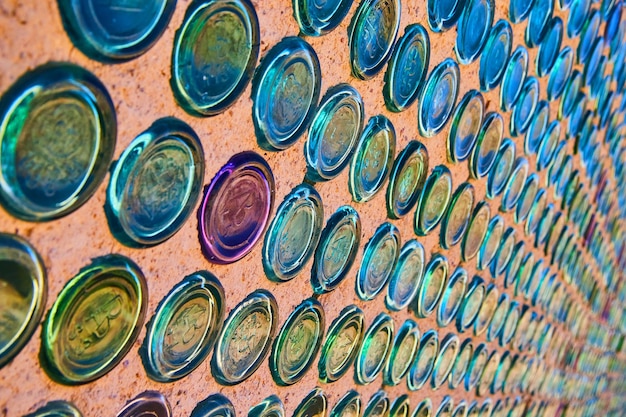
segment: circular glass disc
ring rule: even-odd
[[[399,229],[390,223],[386,222],[379,226],[370,240],[366,244],[360,268],[357,276],[356,285],[356,292],[360,299],[367,301],[372,300],[382,291],[389,280],[396,266],[400,250],[400,233]]]
[[[271,395],[263,400],[262,402],[251,407],[248,413],[248,417],[285,417],[284,407],[280,399],[275,395]]]
[[[542,38],[536,60],[537,68],[537,75],[540,77],[547,75],[553,68],[559,54],[563,37],[563,21],[558,17],[556,17],[551,20],[546,29],[546,32]]]
[[[202,249],[206,258],[214,263],[225,264],[235,262],[248,254],[265,231],[274,201],[274,178],[270,167],[262,157],[254,152],[249,151],[234,155],[218,172],[206,189],[204,198],[199,210],[199,232]]]
[[[143,325],[147,300],[147,285],[143,274],[137,265],[129,259],[120,255],[110,255],[94,259],[92,263],[84,268],[65,285],[48,314],[43,326],[41,353],[43,367],[54,380],[66,384],[80,384],[92,381],[106,374],[120,362],[133,345]]]
[[[408,143],[406,147],[402,150],[394,162],[391,172],[386,197],[387,214],[389,218],[398,219],[406,215],[413,207],[417,202],[424,183],[427,177],[429,161],[428,154],[425,146],[414,140]]]
[[[468,278],[467,272],[462,267],[457,267],[448,280],[438,310],[437,321],[438,326],[442,328],[446,326],[456,318],[456,315],[460,308],[465,294]]]
[[[532,48],[540,44],[548,28],[549,23],[552,18],[554,5],[554,0],[535,0],[530,12],[525,34],[525,40],[527,45]]]
[[[390,57],[400,24],[401,5],[399,0],[364,0],[359,5],[352,19],[348,32],[348,41],[350,52],[350,61],[352,73],[355,77],[364,80],[370,79],[380,71]]]
[[[374,381],[375,379],[382,370],[390,350],[393,338],[394,325],[393,320],[389,315],[381,312],[374,320],[365,334],[358,358],[355,363],[355,378],[358,383],[363,384],[368,384]]]
[[[318,246],[315,251],[314,260],[311,273],[311,283],[315,294],[321,294],[329,292],[336,288],[343,280],[353,264],[359,247],[361,232],[361,225],[358,213],[351,206],[342,206],[330,217],[321,235]]]
[[[540,142],[548,126],[550,114],[550,109],[547,101],[542,101],[537,104],[532,121],[531,121],[528,129],[526,132],[524,144],[524,150],[527,155],[530,155],[536,153],[539,147]]]
[[[231,311],[218,338],[214,351],[211,363],[211,370],[215,379],[222,385],[233,385],[241,383],[252,375],[264,360],[268,352],[278,324],[277,315],[277,304],[272,294],[264,290],[257,290],[249,295]]]
[[[465,234],[463,237],[461,247],[461,254],[464,261],[466,262],[474,258],[478,253],[481,247],[483,241],[487,233],[490,217],[490,207],[486,202],[482,201],[475,206]]]
[[[140,394],[128,402],[123,409],[118,412],[117,417],[141,417],[145,416],[164,417],[172,417],[172,413],[171,408],[165,397],[161,393],[154,391],[147,391],[141,394]]]
[[[173,14],[176,4],[176,0],[152,0],[148,1],[138,0],[127,1],[120,5],[114,2],[102,2],[95,0],[82,1],[78,0],[62,0],[58,1],[61,17],[69,35],[75,45],[90,58],[106,62],[116,62],[129,60],[143,54],[154,45],[166,28]]]
[[[158,120],[147,130],[135,138],[122,154],[112,170],[110,183],[107,192],[107,207],[106,211],[113,233],[123,242],[132,245],[153,245],[163,242],[180,229],[189,216],[198,199],[204,174],[204,154],[201,143],[195,132],[185,123],[175,118],[165,118]]]
[[[540,94],[540,86],[538,80],[534,77],[528,77],[525,83],[521,93],[516,103],[513,108],[513,113],[511,118],[510,129],[512,135],[517,136],[523,134],[528,130],[538,103]]]
[[[501,145],[492,168],[489,173],[487,180],[487,197],[493,199],[502,193],[512,171],[515,158],[515,144],[509,139],[505,139]]]
[[[475,90],[470,90],[462,99],[457,107],[448,136],[448,159],[453,162],[458,162],[466,160],[470,155],[476,143],[483,120],[485,110],[484,100],[481,94]]]
[[[389,281],[388,290],[385,303],[388,309],[392,311],[399,311],[407,307],[413,300],[421,284],[423,276],[425,261],[425,254],[423,246],[417,240],[413,239],[405,243],[400,252],[397,264],[393,274]]]
[[[335,29],[341,23],[348,13],[352,2],[349,0],[345,0],[321,2],[317,0],[297,0],[293,2],[294,16],[303,34],[311,36],[321,36],[326,34]]]
[[[507,20],[500,19],[493,27],[486,43],[480,59],[479,74],[479,79],[481,91],[485,92],[494,89],[500,82],[502,78],[512,50],[512,37],[513,35],[511,25]]]
[[[353,363],[359,352],[364,333],[364,314],[358,307],[351,305],[342,310],[339,316],[330,325],[322,350],[318,366],[320,380],[327,383],[335,381],[342,377]]]
[[[450,203],[442,221],[440,241],[442,247],[446,249],[457,244],[462,238],[468,226],[474,203],[474,189],[472,185],[468,183],[463,183],[457,189],[451,199]]]
[[[0,201],[9,213],[23,220],[32,221],[47,221],[67,215],[85,203],[96,190],[106,173],[115,148],[117,127],[114,106],[104,85],[92,74],[83,68],[67,63],[49,63],[23,74],[5,93],[0,101]]]
[[[560,98],[572,72],[574,61],[574,51],[568,46],[567,46],[561,50],[550,72],[547,88],[547,94],[548,100],[556,100]]]
[[[424,318],[430,315],[435,309],[444,291],[445,284],[448,277],[448,261],[442,254],[434,254],[426,267],[423,280],[414,304],[413,308],[418,317]]]
[[[310,298],[301,303],[289,316],[275,340],[270,358],[270,369],[275,382],[282,386],[292,385],[302,379],[312,364],[320,347],[324,330],[324,311],[321,304],[317,300]]]
[[[501,238],[504,231],[504,222],[499,215],[495,215],[488,224],[488,228],[479,251],[477,266],[480,270],[487,269],[493,260],[500,245]]]
[[[41,258],[34,248],[25,240],[16,235],[0,233],[0,287],[0,315],[3,319],[0,328],[0,369],[19,353],[34,332],[41,318],[47,297],[47,283],[45,267]]]
[[[354,202],[368,202],[383,186],[389,175],[393,158],[395,154],[396,136],[395,130],[389,119],[382,115],[378,115],[371,118],[365,127],[350,166],[348,186]]]
[[[518,46],[510,57],[504,74],[500,88],[500,105],[502,110],[509,111],[514,105],[522,90],[525,80],[527,74],[529,58],[528,51],[522,46]]]
[[[419,112],[418,117],[418,123],[420,134],[425,137],[431,137],[443,129],[453,110],[458,94],[460,74],[458,65],[451,58],[447,58],[433,69],[423,90],[421,91],[418,108]]]
[[[464,0],[428,0],[427,4],[429,25],[432,31],[437,32],[445,31],[451,29],[456,23],[462,13],[465,2]]]
[[[452,180],[450,171],[443,164],[435,167],[425,183],[420,196],[415,214],[414,225],[415,233],[419,236],[425,236],[438,225],[445,212],[451,197],[452,191]]]
[[[424,334],[420,341],[420,347],[416,357],[410,369],[407,381],[407,385],[410,391],[415,391],[421,388],[426,382],[430,376],[433,370],[435,362],[437,358],[439,349],[439,342],[438,333],[434,330],[430,330]]]
[[[302,401],[297,407],[292,417],[325,417],[327,412],[327,399],[321,388],[314,388]]]
[[[321,198],[315,189],[307,184],[300,184],[294,188],[281,204],[266,233],[263,248],[263,266],[266,274],[270,279],[280,282],[291,280],[300,273],[315,251],[320,238],[324,216]]]
[[[416,323],[412,319],[407,319],[396,334],[390,354],[385,366],[384,373],[384,383],[391,386],[399,384],[401,380],[406,374],[412,364],[420,342],[420,332]]]
[[[530,13],[534,5],[535,1],[521,0],[510,0],[509,7],[509,18],[512,23],[519,23],[526,19]]]
[[[140,351],[144,365],[149,376],[158,382],[170,382],[183,378],[200,365],[209,354],[221,329],[224,316],[224,291],[219,281],[210,272],[200,271],[186,277],[170,291],[168,295],[161,301],[154,316],[148,326],[146,338]]]
[[[305,41],[298,37],[286,37],[271,48],[262,59],[253,79],[252,88],[253,109],[252,113],[258,142],[261,147],[268,150],[283,150],[293,145],[308,127],[320,94],[321,74],[319,60],[313,48]]]
[[[455,47],[456,54],[460,63],[466,65],[474,61],[480,53],[489,35],[493,23],[495,10],[495,5],[493,0],[466,0],[463,11],[457,26],[457,35]]]
[[[338,176],[350,161],[363,127],[364,117],[363,101],[357,90],[347,84],[340,84],[330,88],[322,99],[310,126],[308,137],[305,147],[305,155],[307,163],[307,178],[316,182],[329,180]]]
[[[503,118],[499,113],[491,112],[486,115],[479,134],[477,141],[470,158],[470,170],[473,177],[478,179],[487,175],[495,162],[496,156],[503,140],[504,124]]]
[[[220,0],[222,1],[195,2],[187,9],[184,21],[181,27],[176,33],[171,68],[172,72],[171,85],[177,102],[190,114],[202,116],[211,116],[222,112],[232,105],[242,93],[250,80],[259,54],[260,36],[258,19],[253,5],[247,0]]]
[[[450,333],[446,335],[440,343],[440,348],[431,376],[431,386],[433,389],[437,389],[443,385],[450,375],[460,348],[460,342],[458,336]]]
[[[430,59],[430,38],[425,28],[419,24],[413,24],[406,27],[405,32],[398,42],[390,59],[385,75],[383,93],[387,109],[394,112],[400,112],[406,110],[417,98],[426,78]]]
[[[359,393],[354,390],[350,390],[342,397],[339,400],[334,407],[330,410],[330,417],[359,417],[361,414],[361,397]]]
[[[503,212],[507,212],[513,209],[517,203],[521,195],[525,185],[530,167],[527,159],[523,157],[519,157],[515,162],[514,166],[505,188],[501,203],[501,209]]]

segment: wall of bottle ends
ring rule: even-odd
[[[620,415],[624,413],[624,259],[623,148],[626,73],[622,3],[614,1],[442,1],[282,2],[272,5],[237,0],[191,2],[157,1],[119,7],[98,4],[88,9],[72,1],[42,2],[28,11],[16,5],[0,22],[8,33],[2,53],[0,117],[1,203],[0,234],[0,407],[6,415],[188,415],[354,415],[381,416]]]

